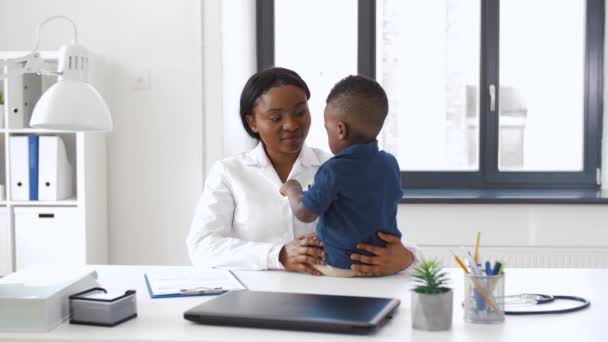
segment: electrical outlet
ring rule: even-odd
[[[133,84],[133,88],[137,90],[146,90],[151,88],[151,74],[150,70],[141,70],[135,74],[134,82]]]

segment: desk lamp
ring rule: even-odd
[[[112,131],[111,115],[107,104],[99,93],[88,81],[89,63],[88,50],[83,46],[77,43],[77,28],[73,21],[64,16],[52,16],[40,23],[37,29],[37,39],[35,47],[30,54],[4,62],[0,62],[0,80],[28,73],[57,76],[59,81],[46,90],[35,105],[30,122],[30,127],[72,131]],[[74,34],[73,42],[59,48],[58,71],[52,71],[50,66],[42,59],[38,50],[40,39],[40,28],[51,20],[62,19],[69,21],[72,25]]]

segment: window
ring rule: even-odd
[[[497,108],[499,129],[498,150],[498,166],[500,171],[583,171],[584,80],[585,36],[585,2],[581,0],[557,1],[540,1],[510,0],[500,2],[499,70],[500,100]],[[547,7],[551,7],[551,15],[545,15]],[[543,25],[538,24],[539,17],[543,17]]]
[[[310,0],[306,1],[274,0],[274,18],[267,18],[274,25],[274,46],[270,47],[273,51],[273,63],[269,63],[266,67],[274,65],[291,69],[297,72],[306,82],[311,92],[311,98],[309,102],[312,123],[307,139],[307,145],[330,151],[326,132],[323,125],[323,114],[326,97],[335,83],[346,75],[357,74],[357,3],[350,0]]]
[[[377,78],[389,95],[390,111],[379,139],[381,146],[396,156],[400,163],[404,188],[596,188],[600,164],[603,74],[604,0],[551,1],[499,0],[470,1],[452,0],[423,1],[419,0],[350,0],[294,3],[283,0],[258,0],[258,44],[258,64],[260,68],[276,64],[293,68],[308,82],[317,101],[311,103],[313,126],[308,142],[319,147],[326,137],[321,125],[324,97],[338,79],[355,72]],[[306,30],[291,24],[299,18],[307,18]],[[273,16],[271,26],[267,16]]]
[[[378,41],[378,66],[376,78],[383,86],[389,95],[390,112],[380,139],[385,149],[396,156],[403,171],[462,171],[479,169],[479,113],[476,100],[479,89],[480,29],[480,1],[412,1],[388,0],[379,2],[377,29],[380,34]]]

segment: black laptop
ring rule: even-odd
[[[399,299],[327,295],[272,292],[244,291],[232,291],[192,308],[184,313],[184,318],[191,321],[204,324],[279,329],[319,331],[359,334],[366,334],[375,330],[391,317],[393,313],[400,303]]]

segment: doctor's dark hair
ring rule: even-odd
[[[240,115],[243,126],[248,135],[257,140],[260,140],[260,135],[252,131],[247,123],[246,116],[254,114],[254,109],[260,96],[272,88],[285,85],[292,85],[300,88],[305,92],[307,99],[310,99],[310,92],[308,86],[300,76],[295,72],[285,68],[273,67],[252,75],[245,84],[241,94],[240,103]]]

